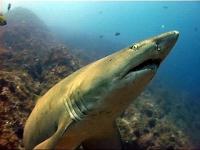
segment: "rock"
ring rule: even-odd
[[[143,111],[146,116],[148,117],[152,117],[153,113],[152,110],[148,109],[144,109]]]
[[[134,133],[137,138],[141,137],[140,136],[140,131],[139,130],[135,130]]]
[[[149,120],[148,124],[150,128],[151,128],[155,127],[156,123],[156,119],[153,119]]]
[[[154,142],[153,135],[150,133],[148,134],[143,135],[141,138],[139,138],[138,142],[140,146],[141,149],[146,149],[151,146],[153,145],[153,140]]]
[[[137,147],[136,149],[166,149],[170,147],[172,147],[175,149],[184,148],[188,149],[190,146],[188,139],[186,135],[179,133],[182,133],[179,128],[178,128],[171,122],[166,117],[167,114],[163,113],[162,109],[153,100],[157,98],[160,99],[160,97],[158,97],[152,93],[153,94],[148,94],[148,96],[145,94],[141,94],[129,107],[125,112],[122,117],[121,120],[119,118],[119,122],[122,120],[126,120],[126,124],[120,124],[119,129],[123,131],[124,132],[120,132],[123,140],[129,141],[129,145],[126,141],[124,144],[125,148],[130,148],[134,149],[134,147],[129,146],[131,145],[130,143],[135,143],[133,145]],[[161,118],[160,115],[164,115]]]
[[[23,8],[15,8],[9,12],[7,19],[8,19],[9,23],[3,30],[0,30],[0,97],[0,114],[1,118],[0,123],[0,149],[18,149],[23,147],[22,138],[24,125],[27,118],[34,106],[37,99],[46,91],[57,82],[63,78],[76,70],[81,66],[78,59],[64,46],[56,41],[49,31],[46,25],[32,12]]]

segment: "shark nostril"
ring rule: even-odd
[[[156,43],[156,50],[159,51],[162,49],[160,48],[158,43]]]

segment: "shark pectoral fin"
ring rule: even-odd
[[[63,119],[59,121],[58,128],[54,134],[49,138],[44,141],[36,146],[36,147],[33,148],[35,149],[53,149],[57,146],[56,145],[64,134],[69,126],[71,125],[72,121],[73,120],[69,117],[67,118],[66,116],[61,118]]]
[[[120,134],[116,125],[113,125],[106,129],[106,131],[102,132],[102,134],[95,136],[92,137],[82,142],[82,147],[83,145],[84,150],[109,150],[107,149],[112,150],[121,150],[122,148],[121,140],[120,138]]]

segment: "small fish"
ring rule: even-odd
[[[1,14],[0,15],[0,26],[3,26],[7,24],[6,18]]]
[[[11,3],[9,3],[7,9],[8,13],[10,11],[11,7]]]
[[[168,9],[168,6],[163,6],[163,9]]]
[[[101,35],[100,34],[99,38],[103,38],[105,36]]]
[[[115,36],[119,36],[120,34],[121,33],[117,32],[116,31]]]

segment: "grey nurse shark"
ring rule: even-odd
[[[23,140],[26,149],[55,149],[53,148],[72,150],[82,145],[84,149],[121,149],[121,143],[119,134],[114,120],[129,106],[133,99],[137,97],[151,80],[155,74],[160,64],[174,46],[179,36],[179,31],[171,31],[139,42],[108,56],[90,64],[80,69],[62,80],[55,85],[43,96],[37,102],[25,125]]]

